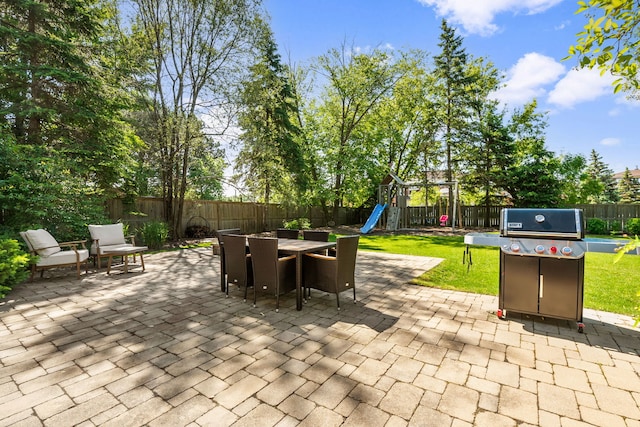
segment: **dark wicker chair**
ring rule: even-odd
[[[229,296],[229,284],[235,284],[240,288],[244,288],[244,300],[246,301],[247,297],[248,287],[253,286],[253,275],[252,270],[251,255],[247,253],[246,236],[242,235],[224,234],[222,236],[226,275],[225,288],[226,295]]]
[[[296,256],[292,255],[284,257],[278,257],[278,242],[276,238],[269,238],[249,237],[249,247],[251,255],[254,279],[254,307],[256,306],[257,298],[257,292],[267,293],[276,296],[276,312],[279,312],[279,296],[296,289]]]
[[[306,240],[314,241],[329,242],[329,236],[330,232],[321,230],[303,230],[303,239]],[[322,254],[326,255],[327,254],[335,256],[335,249],[332,248],[328,253],[326,250],[315,252],[314,253]]]
[[[303,239],[305,240],[318,241],[327,242],[329,238],[329,231],[317,230],[303,230]]]
[[[276,230],[276,234],[277,238],[298,239],[299,237],[299,230],[297,229],[289,229],[279,228]]]
[[[359,236],[346,236],[337,239],[336,257],[316,254],[305,254],[303,261],[303,284],[306,289],[317,289],[326,292],[336,294],[338,310],[340,310],[340,306],[339,293],[353,288],[354,303],[356,302],[355,277],[355,267],[359,238]]]

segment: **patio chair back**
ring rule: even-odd
[[[276,234],[277,238],[298,239],[299,235],[299,230],[297,229],[289,229],[279,228],[276,230]]]
[[[253,284],[253,278],[251,258],[250,254],[247,255],[246,236],[242,235],[222,234],[222,239],[224,247],[225,265],[226,274],[225,291],[228,296],[229,292],[229,284],[234,284],[244,289],[244,298],[246,301],[247,295],[247,288]]]
[[[256,306],[257,296],[257,292],[267,293],[276,296],[276,311],[279,311],[279,296],[295,289],[296,265],[295,255],[278,258],[278,240],[274,238],[249,237],[248,241],[251,255],[253,271],[254,295],[254,307]]]
[[[314,254],[306,254],[303,259],[303,267],[304,287],[316,289],[326,292],[336,294],[338,309],[340,309],[340,305],[339,294],[346,290],[353,289],[354,302],[356,301],[355,278],[355,268],[359,238],[359,235],[341,237],[337,239],[336,252],[336,257]]]
[[[327,242],[329,238],[329,231],[319,230],[303,230],[303,239],[305,240],[318,241]]]

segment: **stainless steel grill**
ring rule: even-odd
[[[584,256],[587,251],[612,253],[624,243],[615,240],[603,239],[585,239],[584,220],[582,209],[522,209],[508,208],[501,211],[500,234],[482,233],[471,233],[466,235],[464,240],[469,254],[469,245],[500,246],[500,277],[498,318],[505,319],[508,311],[577,321],[578,332],[583,332]]]

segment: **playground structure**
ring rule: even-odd
[[[396,231],[400,229],[408,229],[411,225],[409,220],[408,209],[411,190],[432,186],[453,188],[453,201],[451,207],[451,218],[449,218],[448,212],[448,205],[444,213],[439,218],[439,222],[440,226],[446,226],[449,219],[452,230],[455,230],[455,226],[457,211],[457,206],[458,182],[454,181],[419,183],[409,183],[404,181],[391,171],[382,181],[378,189],[378,203],[364,226],[360,229],[361,233],[369,233],[378,223],[382,224],[386,223],[386,229],[392,231]],[[384,214],[385,208],[388,212],[385,218]]]

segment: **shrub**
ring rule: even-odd
[[[11,290],[13,286],[25,280],[28,275],[28,271],[26,268],[31,262],[35,262],[32,256],[22,250],[17,240],[0,238],[0,298],[3,298],[7,292]]]
[[[610,227],[609,227],[611,234],[620,234],[618,233],[622,232],[622,225],[620,221],[614,220],[613,222],[612,220]]]
[[[151,249],[160,249],[167,241],[169,233],[168,225],[166,223],[158,221],[151,221],[143,224],[138,230],[144,244]]]
[[[283,221],[283,227],[287,229],[309,229],[311,228],[311,224],[309,219],[305,218],[297,218],[299,219],[295,219],[288,221]]]
[[[603,235],[607,233],[607,224],[604,220],[597,218],[592,218],[587,221],[587,225],[586,230],[589,234]]]
[[[626,228],[628,233],[633,235],[640,236],[640,218],[632,218],[628,220],[626,224]]]

